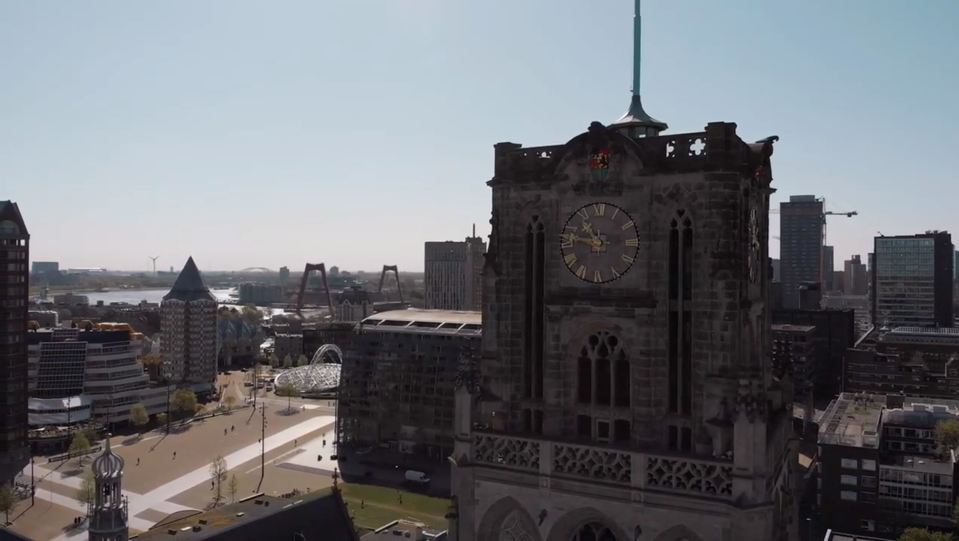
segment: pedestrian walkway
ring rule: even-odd
[[[127,491],[122,493],[129,498],[129,526],[134,529],[145,531],[155,524],[135,516],[150,508],[167,514],[190,508],[169,502],[169,500],[210,479],[208,463],[142,495],[133,494]],[[223,458],[231,470],[258,457],[262,450],[269,452],[310,433],[331,426],[336,419],[332,415],[312,418],[268,437],[263,445],[259,443],[251,444]],[[47,474],[48,480],[54,483],[78,488],[81,480],[35,466],[39,477]],[[48,497],[53,503],[76,511],[80,514],[86,514],[86,507],[80,504],[74,499],[51,492]],[[79,532],[75,531],[57,537],[54,541],[76,540]]]

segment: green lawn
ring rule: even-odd
[[[398,519],[405,519],[425,523],[430,529],[446,530],[448,522],[445,517],[450,503],[448,499],[430,497],[389,488],[351,483],[342,483],[342,492],[344,499],[348,504],[356,526],[360,528],[375,529]],[[398,497],[402,493],[402,504]]]

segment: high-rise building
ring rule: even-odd
[[[834,257],[834,246],[823,246],[823,259],[824,257],[823,268],[824,290],[827,294],[835,290],[834,273],[834,268],[835,264]]]
[[[844,267],[843,278],[845,282],[843,288],[845,295],[851,295],[864,296],[868,294],[868,278],[866,265],[862,263],[860,255],[853,255],[851,259],[844,262]]]
[[[780,228],[781,240],[780,245],[781,275],[783,306],[788,309],[800,308],[800,288],[808,284],[821,283],[823,274],[823,201],[812,195],[790,196],[790,201],[780,203]]]
[[[463,242],[450,241],[425,243],[425,264],[424,271],[425,293],[425,308],[430,309],[463,311],[464,310],[480,310],[482,299],[482,279],[483,255],[486,250],[486,245],[481,238],[475,236],[475,227],[473,236],[468,238]]]
[[[596,122],[563,145],[526,148],[514,143],[495,144],[490,245],[484,266],[481,358],[462,362],[456,404],[451,530],[459,541],[607,539],[780,541],[795,538],[794,471],[797,458],[792,447],[792,387],[779,384],[770,361],[768,222],[773,136],[753,145],[742,140],[732,123],[709,123],[702,132],[660,135],[667,125],[648,116],[641,103],[636,62],[633,99],[628,114],[608,127]],[[636,59],[639,55],[639,16],[636,12]]]
[[[28,375],[27,346],[26,342],[29,287],[29,233],[16,203],[9,201],[0,201],[0,282],[4,284],[0,288],[0,386],[3,390],[3,414],[0,418],[0,483],[9,481],[28,463],[30,458],[27,433]]]
[[[290,272],[288,266],[284,266],[279,268],[279,280],[282,285],[289,281],[290,276]]]
[[[872,320],[875,325],[891,328],[903,326],[916,327],[953,327],[954,250],[950,233],[943,231],[929,231],[923,234],[907,236],[879,236],[874,239],[875,261],[872,278]]]
[[[954,254],[954,279],[959,279],[959,251],[955,251]]]
[[[161,322],[161,358],[164,372],[171,382],[191,385],[197,394],[211,392],[216,378],[217,356],[217,303],[215,297],[204,284],[194,260],[190,257],[181,271],[169,293],[163,297],[160,308]]]

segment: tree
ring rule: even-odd
[[[288,353],[284,358],[283,363],[283,367],[287,369],[292,368],[293,366],[293,361],[290,355]]]
[[[237,400],[235,394],[231,393],[226,396],[223,401],[228,409],[233,409],[234,406]]]
[[[237,494],[239,490],[239,481],[236,474],[232,474],[230,478],[227,486],[227,490],[231,498],[231,503],[235,503]]]
[[[298,358],[296,362],[297,366],[306,366],[309,364],[309,360],[305,355],[301,354]]]
[[[275,353],[271,353],[269,357],[269,361],[271,366],[275,368],[279,366],[280,366],[280,361],[278,357],[277,357]]]
[[[4,483],[0,488],[0,512],[5,513],[5,523],[9,524],[10,520],[9,515],[10,511],[14,509],[18,501],[16,493],[11,483]]]
[[[923,528],[907,528],[898,539],[898,541],[955,541],[955,537],[950,533],[936,532]]]
[[[166,413],[161,412],[156,415],[156,419],[158,423],[158,424],[163,425],[167,423],[168,417]]]
[[[947,455],[951,450],[955,450],[959,445],[959,421],[954,420],[940,421],[936,426],[936,432],[935,436],[937,447],[937,452],[942,456]]]
[[[141,404],[136,404],[131,407],[130,414],[130,422],[135,427],[141,427],[149,422],[149,415],[145,407]],[[142,433],[138,432],[138,437],[142,437]]]
[[[247,305],[242,307],[242,311],[241,316],[250,324],[255,326],[260,325],[263,319],[263,313],[254,305]]]
[[[274,393],[280,396],[288,396],[288,411],[292,411],[291,400],[294,397],[299,397],[300,393],[298,389],[291,384],[287,383],[277,387]]]
[[[218,455],[211,464],[209,470],[215,493],[214,494],[214,506],[218,506],[223,497],[222,482],[227,479],[228,467],[224,458]]]
[[[195,413],[197,404],[198,404],[196,396],[191,389],[182,388],[177,390],[171,400],[171,408],[174,410],[187,413]]]
[[[69,453],[78,457],[78,464],[82,464],[83,458],[86,453],[90,451],[92,445],[84,433],[79,433],[74,436],[69,448]]]
[[[205,408],[202,404],[197,403],[194,408],[194,415],[199,415],[203,413]]]
[[[80,486],[76,494],[76,500],[80,503],[87,506],[91,505],[95,502],[96,492],[96,485],[95,478],[92,472],[87,472],[82,479]]]

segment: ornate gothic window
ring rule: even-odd
[[[618,337],[606,331],[601,331],[590,336],[582,347],[577,360],[578,385],[577,394],[578,402],[586,404],[601,406],[630,407],[630,369],[627,355]]]
[[[571,538],[570,541],[619,541],[611,529],[600,523],[593,522],[583,525]]]
[[[524,287],[524,347],[523,374],[524,396],[528,398],[542,398],[543,390],[544,305],[545,281],[545,226],[538,216],[533,216],[527,226],[525,236]]]
[[[692,408],[692,309],[694,228],[689,215],[683,210],[679,210],[669,223],[668,262],[668,299],[669,309],[667,325],[668,343],[668,371],[669,397],[668,406],[671,413],[691,414]]]

